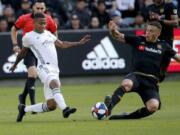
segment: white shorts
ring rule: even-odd
[[[58,69],[54,69],[45,65],[46,66],[42,66],[36,70],[38,70],[38,75],[41,81],[44,85],[44,95],[46,100],[54,98],[53,97],[52,91],[49,87],[49,85],[52,80],[58,80],[59,84],[60,87],[59,71]]]

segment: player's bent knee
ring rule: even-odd
[[[60,85],[58,81],[58,80],[55,79],[53,80],[49,83],[49,87],[52,89],[61,87],[60,86]]]
[[[146,105],[149,112],[153,113],[157,111],[159,108],[159,101],[155,99],[152,99],[148,101]]]
[[[28,77],[37,78],[37,70],[35,66],[32,66],[28,68]]]
[[[55,110],[57,106],[56,101],[55,103],[54,99],[49,100],[47,102],[48,110],[51,111]]]
[[[131,91],[131,90],[133,86],[133,84],[132,80],[128,79],[124,79],[126,80],[123,80],[121,85],[124,87],[126,92]]]

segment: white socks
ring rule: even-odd
[[[58,88],[56,88],[52,90],[54,99],[58,106],[61,110],[64,110],[67,106],[64,99],[63,95],[60,93],[60,89]],[[49,111],[47,105],[47,103],[39,103],[34,105],[28,106],[26,106],[24,110],[26,112],[39,112],[37,113],[43,112],[47,112]]]
[[[63,95],[60,93],[60,89],[58,88],[56,88],[52,90],[54,99],[61,110],[64,110],[67,106],[64,99]]]
[[[47,112],[48,111],[47,104],[48,103],[39,103],[34,105],[28,106],[26,106],[24,110],[26,112],[39,112],[37,113],[42,112]]]

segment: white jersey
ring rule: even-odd
[[[54,42],[57,40],[57,37],[53,35],[53,34],[46,30],[42,33],[38,33],[34,31],[33,31],[26,33],[22,40],[23,44],[23,46],[31,49],[31,50],[34,54],[38,61],[38,65],[37,68],[40,68],[40,66],[46,65],[52,69],[57,70],[59,71],[58,64],[57,53]]]

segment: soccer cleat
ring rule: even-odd
[[[25,100],[23,99],[23,95],[21,94],[20,93],[18,97],[19,103],[20,104],[25,104]]]
[[[129,113],[125,113],[127,112],[123,113],[119,115],[113,115],[109,117],[109,120],[114,120],[125,119],[129,119],[128,115],[129,117]]]
[[[104,100],[104,102],[106,106],[108,109],[108,116],[112,114],[111,113],[112,99],[111,96],[107,95]]]
[[[70,114],[75,113],[77,109],[75,108],[66,107],[63,111],[63,116],[64,118],[68,118]]]
[[[26,105],[20,104],[18,106],[19,113],[17,117],[17,121],[16,119],[17,122],[21,122],[23,118],[24,114],[25,116],[25,110],[24,112],[25,106]]]

